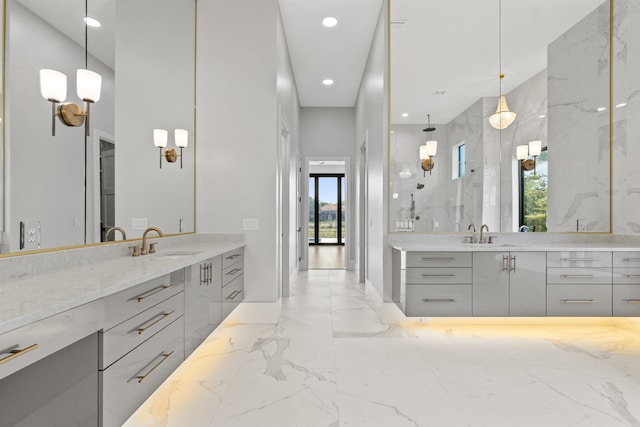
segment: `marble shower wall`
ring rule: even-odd
[[[501,208],[500,217],[501,223],[500,232],[513,232],[518,231],[519,225],[519,163],[515,158],[516,146],[524,145],[533,140],[541,140],[544,148],[548,144],[547,125],[547,70],[544,69],[522,84],[507,94],[508,105],[512,110],[517,112],[517,118],[513,124],[501,132],[501,183],[500,187],[501,201]]]
[[[614,233],[625,234],[640,234],[640,178],[640,107],[640,25],[640,3],[636,0],[614,0],[614,32],[613,36],[614,60],[613,90],[614,120],[613,125],[614,145],[613,160],[614,164],[613,177],[613,215]],[[626,106],[614,107],[626,103]]]
[[[549,150],[548,231],[561,232],[581,231],[608,232],[610,228],[609,178],[610,174],[609,114],[609,84],[610,80],[609,65],[609,3],[605,2],[598,8],[548,46],[548,142]]]

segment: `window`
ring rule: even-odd
[[[453,146],[452,151],[452,179],[460,178],[465,176],[465,145],[464,141]]]
[[[545,146],[542,152],[536,159],[536,165],[535,170],[525,171],[521,166],[521,162],[519,162],[520,168],[520,225],[526,225],[529,231],[547,231],[548,175],[548,152]]]

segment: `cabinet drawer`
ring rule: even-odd
[[[563,251],[561,252],[547,252],[547,267],[612,267],[612,252],[573,251]]]
[[[472,268],[406,268],[406,284],[472,284]]]
[[[244,277],[240,276],[224,286],[223,285],[222,292],[222,319],[226,318],[239,304],[244,298]]]
[[[612,284],[612,272],[610,268],[547,268],[547,284]]]
[[[472,252],[406,252],[406,267],[472,267]]]
[[[552,285],[547,287],[547,316],[612,316],[612,285]]]
[[[234,250],[227,252],[222,255],[222,268],[224,269],[234,264],[238,263],[243,262],[244,256],[244,247],[241,247]]]
[[[640,285],[640,268],[634,267],[614,267],[613,272],[613,284],[619,284]]]
[[[640,252],[634,251],[627,251],[625,252],[613,252],[613,267],[640,267]]]
[[[435,317],[464,316],[472,316],[472,285],[408,285],[406,288],[406,293],[405,314],[410,317],[424,316]]]
[[[613,316],[633,316],[635,317],[640,316],[640,286],[634,285],[613,285]]]
[[[222,270],[222,282],[223,286],[234,280],[239,276],[243,275],[243,264],[239,263],[230,266]]]
[[[173,285],[170,279],[170,275],[165,275],[104,298],[106,317],[104,329],[105,331],[164,300],[184,290],[184,281]]]
[[[5,333],[0,335],[0,379],[5,377],[46,357],[69,345],[78,341],[97,331],[102,327],[104,311],[102,301],[95,301]]]
[[[180,364],[184,357],[183,333],[184,323],[181,317],[105,370],[100,372],[100,376],[102,392],[102,419],[104,427],[120,426]]]
[[[184,293],[180,293],[154,306],[135,316],[104,333],[102,337],[103,349],[102,353],[103,357],[100,366],[103,370],[117,360],[171,323],[184,314]]]

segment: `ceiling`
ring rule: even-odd
[[[425,124],[430,113],[432,123],[444,124],[456,117],[480,98],[486,96],[497,96],[500,92],[500,67],[505,76],[502,82],[502,93],[507,93],[546,67],[546,46],[601,4],[604,0],[506,0],[502,2],[502,43],[500,43],[500,0],[390,0],[391,4],[391,72],[391,124]],[[405,112],[409,114],[405,119],[400,115]]]
[[[300,103],[304,107],[354,107],[382,5],[382,0],[278,0]],[[322,18],[332,16],[338,19],[338,24],[332,28],[327,28],[322,25]],[[330,87],[323,86],[322,79],[331,78],[336,82]]]

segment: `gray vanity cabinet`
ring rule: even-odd
[[[244,247],[227,252],[222,255],[222,317],[225,318],[241,303],[244,298]]]
[[[546,252],[495,252],[473,252],[473,316],[544,316],[546,312]]]
[[[613,252],[613,316],[621,316],[636,317],[640,316],[640,252]]]
[[[222,257],[218,256],[192,266],[186,269],[185,294],[185,352],[187,356],[193,352],[210,334],[222,322]]]

